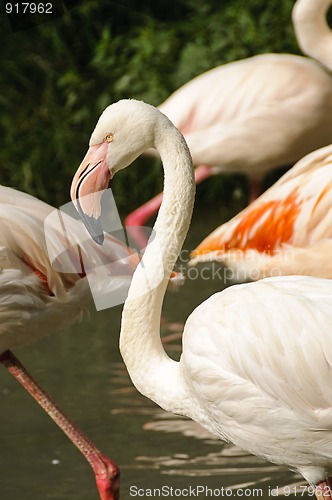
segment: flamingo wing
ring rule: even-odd
[[[279,166],[286,166],[292,164],[311,151],[330,143],[332,139],[332,131],[329,118],[332,111],[332,97],[331,76],[314,61],[303,57],[286,54],[263,54],[217,67],[198,76],[173,93],[159,108],[181,130],[188,144],[195,165],[206,164],[218,166],[221,172],[242,172],[252,177],[260,178],[268,171]]]
[[[326,381],[332,378],[332,346],[330,325],[332,321],[331,282],[310,277],[288,277],[269,278],[256,283],[233,286],[213,296],[197,308],[188,319],[184,329],[182,366],[191,385],[193,396],[197,402],[195,418],[212,433],[274,463],[286,463],[297,468],[312,483],[318,482],[323,477],[332,457],[331,447],[332,419],[332,388],[326,386]],[[321,477],[310,477],[316,466],[321,471]]]
[[[293,259],[293,274],[306,269],[303,265],[304,251],[308,250],[308,272],[317,273],[317,266],[310,270],[310,259],[320,248],[324,250],[325,259],[327,259],[326,249],[331,245],[332,231],[332,146],[327,146],[308,155],[300,161],[263,195],[232,219],[215,230],[192,252],[192,264],[202,261],[218,260],[234,267],[243,267],[250,271],[250,266],[256,268],[256,279],[266,276],[270,272],[269,263],[282,273],[291,271],[290,260]],[[288,262],[283,271],[282,261],[287,260],[281,252],[288,252]],[[297,266],[297,256],[301,255],[301,263]],[[326,268],[331,268],[326,260]],[[321,269],[319,276],[325,272]],[[295,252],[291,256],[291,250]]]

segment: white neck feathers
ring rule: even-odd
[[[303,53],[313,58],[322,64],[332,72],[332,34],[326,19],[328,9],[331,4],[331,0],[297,0],[292,13],[294,28],[298,43]]]
[[[135,271],[123,312],[120,339],[120,350],[130,375],[134,384],[141,393],[153,400],[165,409],[182,414],[187,393],[185,381],[179,372],[179,363],[173,361],[166,354],[160,341],[160,319],[163,300],[168,281],[188,230],[192,214],[195,189],[193,167],[189,151],[183,137],[173,126],[169,126],[162,120],[160,130],[156,131],[155,145],[159,152],[163,163],[165,176],[163,201],[148,245],[141,263]]]

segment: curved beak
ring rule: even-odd
[[[108,146],[108,142],[103,143],[90,147],[87,153],[77,171],[73,179],[71,187],[71,198],[77,210],[89,233],[96,243],[102,244],[104,240],[103,230],[100,223],[101,207],[101,196],[108,186],[111,176],[106,162],[106,158]]]

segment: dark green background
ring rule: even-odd
[[[68,201],[68,191],[72,176],[87,150],[89,137],[100,113],[108,104],[121,98],[132,97],[157,105],[179,86],[200,73],[215,66],[263,52],[299,52],[293,32],[291,18],[292,0],[129,0],[116,2],[111,0],[53,1],[55,15],[47,23],[42,16],[6,16],[3,3],[0,24],[1,49],[0,54],[0,122],[1,136],[0,159],[0,183],[29,192],[55,205]],[[129,169],[115,180],[114,189],[119,209],[126,213],[161,189],[162,177],[158,162],[149,162],[149,169],[145,165],[135,169]],[[231,197],[233,181],[221,176],[199,190],[198,196],[204,198],[205,204],[214,203],[222,197]]]

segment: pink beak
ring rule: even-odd
[[[101,213],[101,196],[108,186],[111,176],[106,161],[108,145],[107,141],[93,146],[91,146],[78,169],[73,179],[71,187],[71,197],[85,225],[91,236],[97,243],[102,244],[104,239],[103,231],[99,221]]]

